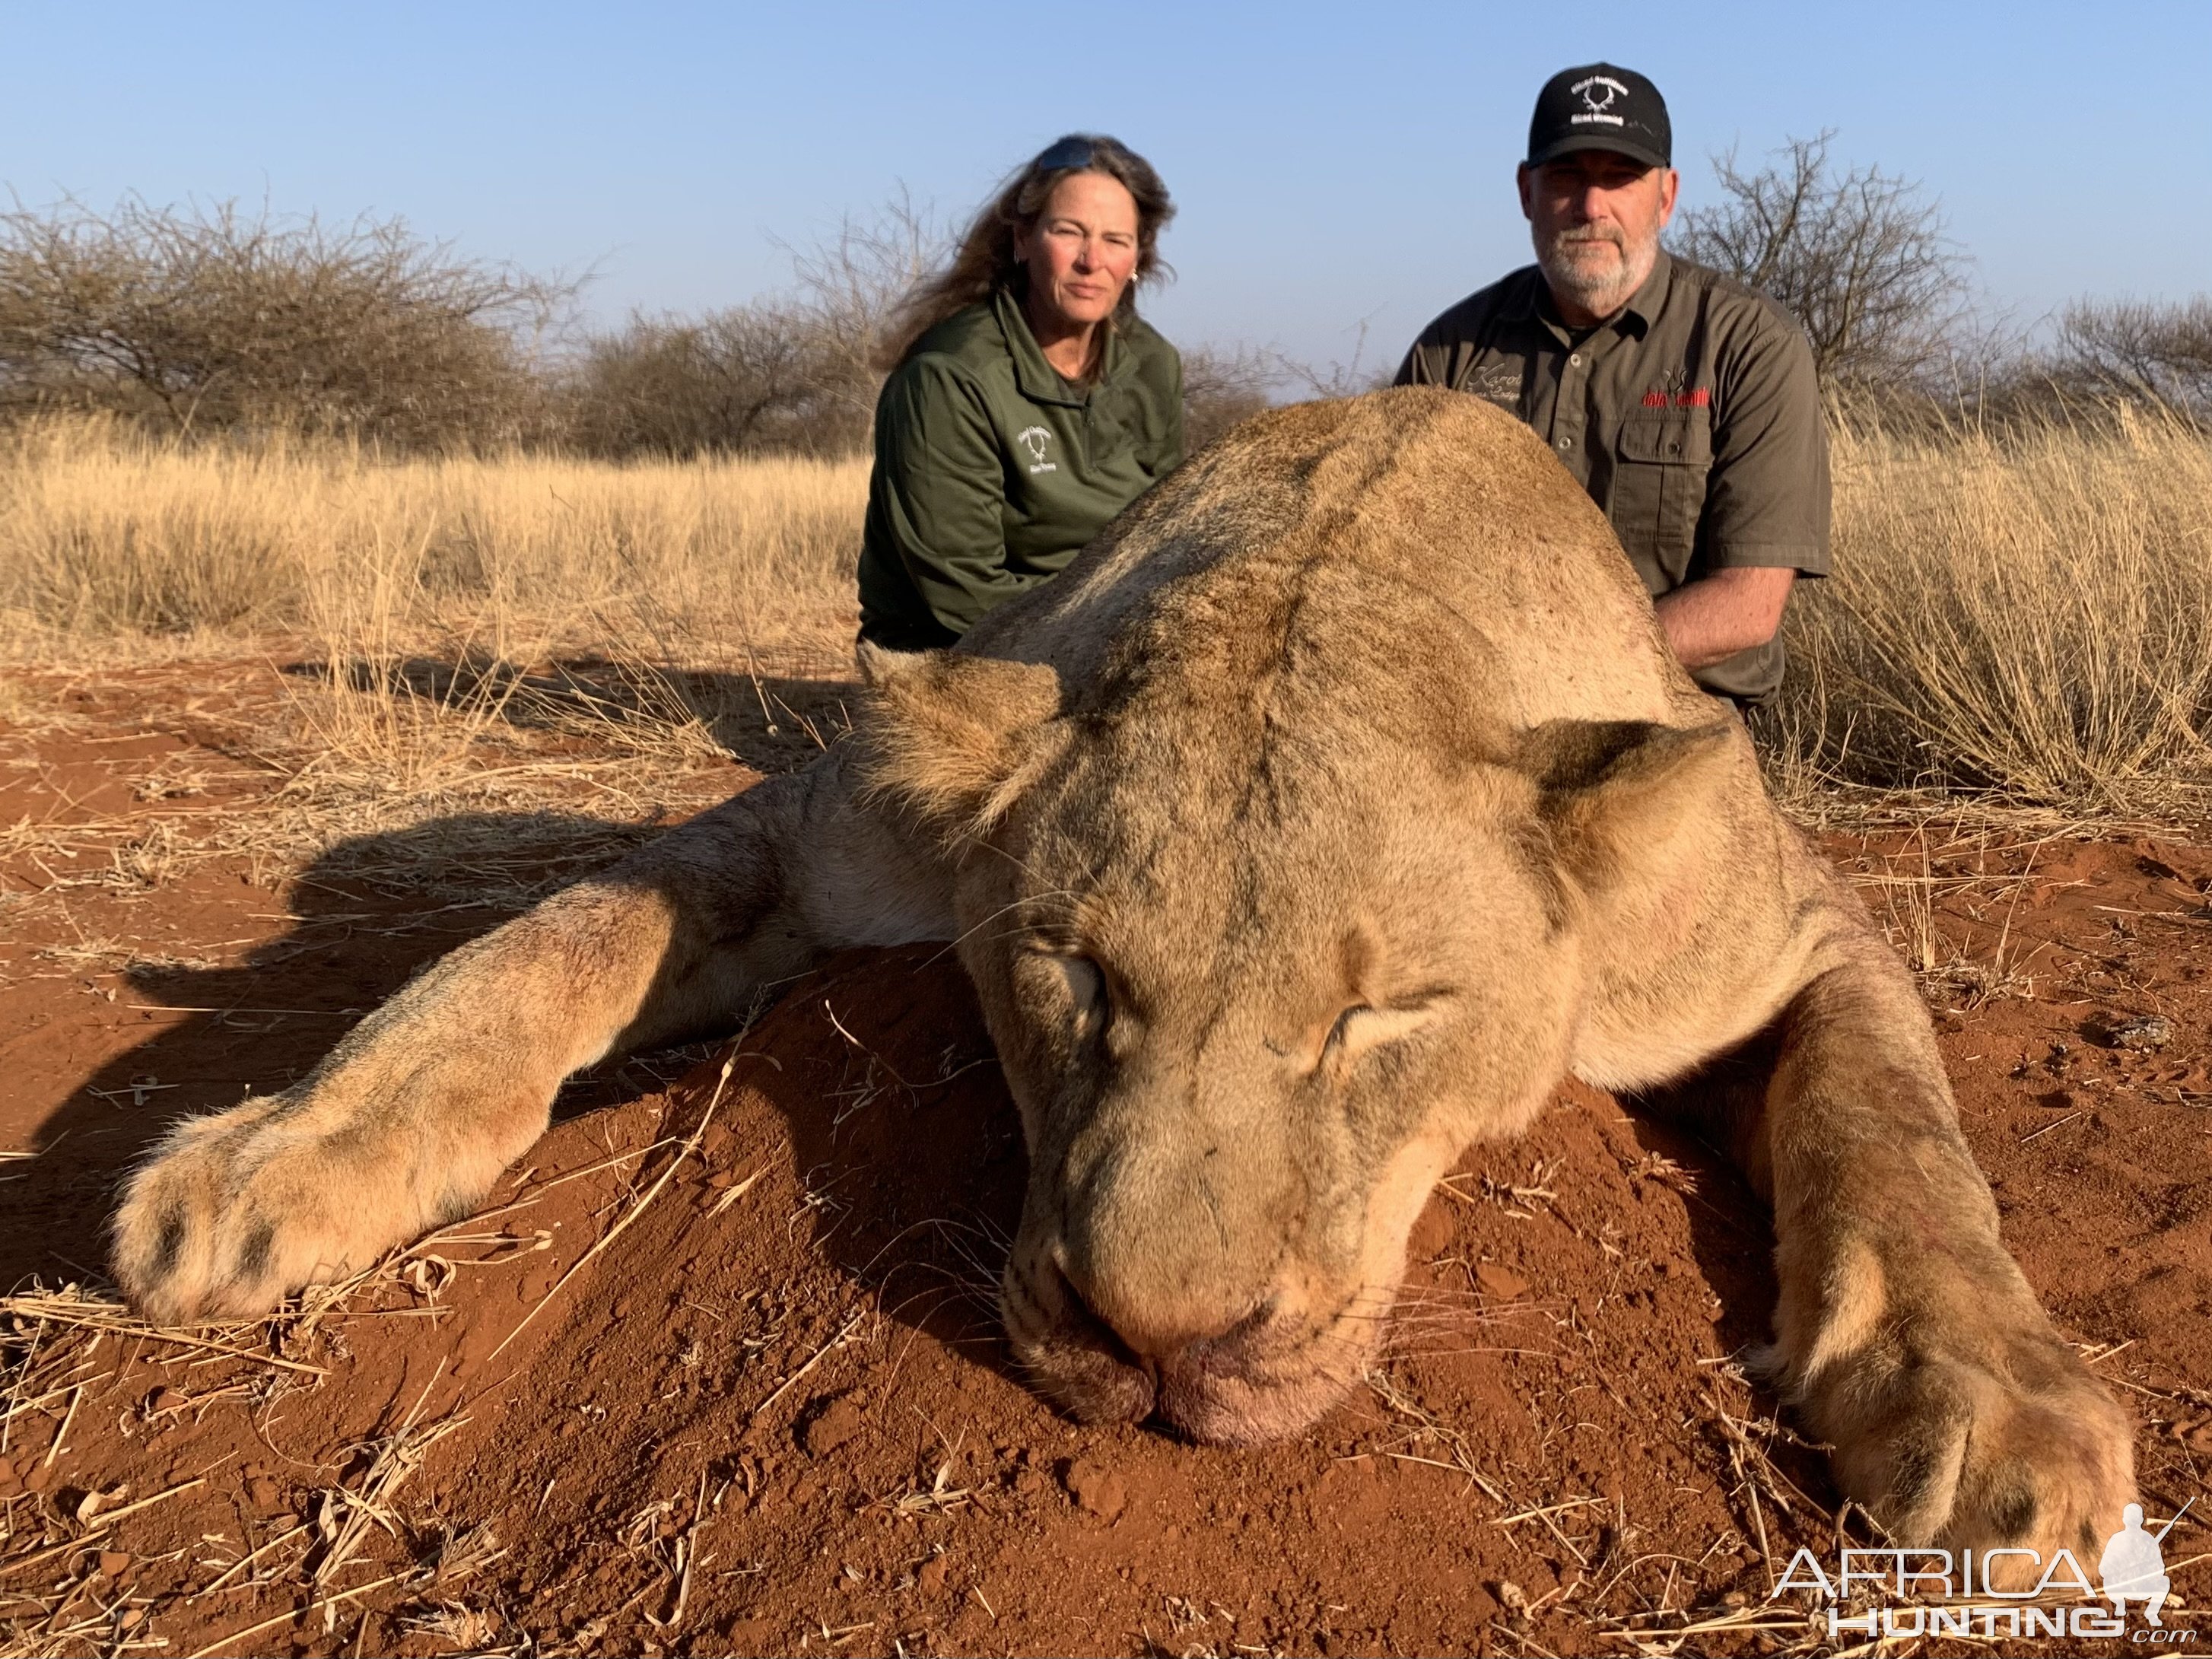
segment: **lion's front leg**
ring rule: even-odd
[[[475,1209],[500,1174],[544,1132],[553,1097],[568,1074],[611,1054],[734,1024],[763,990],[837,946],[945,936],[951,918],[942,872],[854,802],[834,757],[799,775],[766,782],[444,958],[363,1021],[307,1079],[283,1094],[180,1124],[131,1180],[113,1226],[113,1266],[132,1302],[160,1322],[264,1313],[290,1290],[362,1268],[392,1247]]]
[[[1780,1293],[1771,1361],[1782,1390],[1813,1433],[1832,1443],[1838,1483],[1901,1541],[1929,1546],[2099,1548],[2135,1495],[2131,1426],[2126,1415],[2056,1331],[2000,1238],[1994,1201],[1962,1139],[1925,1011],[1905,970],[1872,934],[1846,925],[1839,959],[1796,994],[1773,1033],[1775,1063],[1763,1096],[1735,1137],[1773,1205]]]

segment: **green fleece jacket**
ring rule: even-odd
[[[1056,574],[1104,526],[1182,460],[1182,368],[1174,347],[1141,319],[1119,320],[1109,333],[1098,379],[1086,387],[1071,385],[1047,363],[1014,295],[1002,289],[991,301],[966,307],[930,330],[885,383],[876,406],[873,467],[858,574],[864,635],[890,647],[915,649],[950,644],[988,611]]]

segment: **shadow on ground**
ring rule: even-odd
[[[680,669],[592,654],[570,655],[529,671],[486,653],[465,652],[453,657],[413,656],[390,661],[303,662],[285,671],[301,677],[341,682],[356,690],[398,695],[529,732],[569,734],[602,745],[665,744],[670,731],[695,722],[737,761],[763,773],[775,774],[802,765],[851,727],[858,687],[849,677]]]
[[[41,1126],[31,1160],[0,1207],[0,1285],[104,1278],[106,1221],[119,1179],[175,1118],[282,1089],[305,1074],[356,1021],[424,966],[559,887],[611,862],[665,827],[538,811],[453,815],[336,844],[293,878],[286,894],[293,920],[283,934],[254,945],[237,963],[213,969],[137,963],[125,979],[155,1035],[88,1076]],[[695,720],[742,766],[768,775],[803,768],[849,726],[855,688],[851,680],[671,670],[592,656],[565,658],[530,673],[482,653],[299,665],[284,672],[411,697],[525,731],[571,736],[591,752],[665,744],[670,728]],[[704,1049],[636,1058],[574,1079],[556,1109],[562,1116],[660,1088]]]
[[[516,913],[531,898],[611,861],[657,830],[556,812],[456,815],[339,843],[299,873],[286,894],[295,919],[282,934],[255,945],[236,963],[211,969],[141,963],[126,970],[129,999],[143,1005],[151,1035],[81,1083],[40,1127],[32,1159],[0,1209],[0,1285],[104,1278],[104,1225],[119,1179],[151,1142],[180,1115],[231,1106],[247,1093],[272,1093],[305,1075],[353,1024],[430,962]],[[655,1088],[689,1057],[656,1063],[650,1055],[579,1080],[562,1098],[572,1111]],[[507,902],[474,902],[477,891],[495,885]]]

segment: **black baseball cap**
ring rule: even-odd
[[[1595,150],[1613,151],[1654,167],[1671,167],[1671,125],[1663,99],[1650,81],[1633,70],[1601,63],[1560,71],[1546,83],[1537,100],[1530,126],[1527,165],[1534,167],[1576,151]]]

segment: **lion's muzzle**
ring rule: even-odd
[[[1202,1331],[1188,1322],[1188,1302],[1179,1298],[1149,1315],[1122,1310],[1118,1322],[1103,1317],[1048,1250],[1018,1248],[1007,1267],[1001,1298],[1012,1349],[1032,1385],[1081,1421],[1138,1421],[1154,1416],[1196,1441],[1228,1444],[1256,1444],[1296,1435],[1337,1401],[1356,1382],[1376,1333],[1376,1322],[1341,1316],[1319,1322],[1287,1312],[1272,1295]],[[1130,1300],[1122,1295],[1112,1305],[1129,1310]]]

